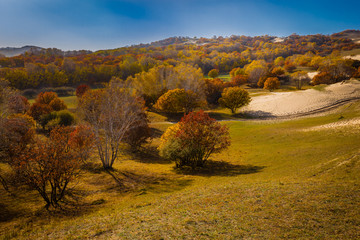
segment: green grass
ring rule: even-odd
[[[229,74],[221,74],[217,77],[219,78],[226,82],[230,82],[231,80],[231,78]]]
[[[360,117],[360,102],[345,105],[333,113],[325,116],[283,121],[232,121],[224,122],[230,129],[232,144],[228,150],[212,156],[207,168],[197,172],[173,170],[174,164],[157,156],[155,151],[148,151],[137,154],[124,153],[115,164],[115,170],[110,174],[102,171],[95,153],[88,167],[84,169],[80,179],[70,185],[73,197],[67,200],[77,199],[75,206],[67,204],[65,213],[50,213],[43,210],[40,198],[33,192],[21,187],[16,196],[11,196],[0,189],[0,214],[1,218],[0,233],[3,239],[17,238],[22,239],[84,239],[88,238],[115,239],[275,239],[283,238],[308,239],[360,239],[360,158],[359,154],[360,128],[347,128],[313,131],[303,131],[315,126]],[[158,145],[160,136],[170,124],[154,123],[150,126],[157,130],[157,135],[146,149],[153,149]],[[0,165],[0,169],[6,171],[6,165]],[[226,114],[223,110],[218,110],[219,114]],[[158,115],[153,118],[162,119]],[[339,116],[345,117],[339,121]]]
[[[325,88],[329,85],[325,84],[318,84],[320,85],[316,85],[312,87],[312,89],[320,91],[325,91]]]
[[[219,74],[217,78],[219,78],[226,82],[230,82],[231,80],[231,78],[229,74]],[[211,78],[207,75],[203,76],[206,78]]]

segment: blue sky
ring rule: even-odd
[[[0,0],[0,47],[32,45],[44,47],[56,47],[64,50],[79,49],[87,49],[92,50],[118,48],[122,46],[155,41],[174,36],[207,37],[217,36],[246,35],[251,36],[269,34],[267,35],[285,36],[295,33],[302,34],[314,34],[318,33],[329,34],[347,29],[360,29],[360,1],[304,0],[299,1],[285,0],[256,0],[250,1],[238,0],[99,0]]]

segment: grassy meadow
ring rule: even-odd
[[[150,112],[151,126],[154,131],[154,138],[140,153],[133,153],[125,149],[115,164],[115,169],[110,172],[103,171],[95,152],[83,169],[79,179],[72,183],[62,211],[47,212],[41,199],[33,192],[24,187],[12,190],[12,195],[0,188],[0,231],[1,239],[200,239],[276,239],[283,238],[318,239],[360,239],[360,157],[359,152],[360,126],[315,130],[313,127],[360,117],[360,102],[345,105],[326,115],[321,116],[279,121],[240,120],[236,119],[221,122],[229,127],[232,141],[231,147],[221,153],[213,155],[205,168],[197,171],[187,170],[175,170],[173,163],[159,157],[156,151],[160,137],[169,125],[166,117]],[[213,117],[220,119],[229,117],[226,112],[219,110],[220,113],[213,112]],[[0,166],[1,171],[7,171],[5,164]],[[69,102],[73,102],[69,96]]]

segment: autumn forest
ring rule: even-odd
[[[19,238],[24,239],[57,238],[174,239],[299,238],[360,238],[359,220],[359,178],[356,172],[360,169],[358,147],[358,118],[360,114],[359,96],[347,95],[331,104],[312,109],[278,115],[254,109],[263,99],[309,93],[315,95],[328,94],[332,85],[357,95],[360,74],[359,43],[360,30],[346,30],[332,35],[291,35],[286,37],[264,36],[239,36],[203,38],[175,37],[150,43],[92,52],[87,50],[63,51],[59,49],[34,47],[21,54],[10,57],[0,53],[0,222],[1,239]],[[347,128],[315,132],[313,128],[335,124],[345,119]],[[290,101],[287,105],[298,104]]]

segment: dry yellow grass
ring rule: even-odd
[[[174,170],[174,164],[158,157],[153,149],[158,145],[158,138],[169,124],[161,123],[152,125],[158,134],[141,154],[123,153],[116,163],[114,172],[103,171],[95,153],[79,179],[70,185],[71,194],[64,205],[64,211],[48,213],[43,208],[43,203],[36,193],[20,186],[15,197],[0,189],[0,214],[1,218],[0,233],[2,239],[94,239],[237,239],[241,238],[262,239],[296,238],[309,239],[360,239],[360,161],[359,148],[360,136],[359,131],[352,129],[339,129],[335,131],[300,131],[301,129],[314,127],[339,121],[340,115],[347,119],[360,117],[360,103],[353,103],[342,107],[330,115],[318,117],[284,121],[237,121],[223,122],[230,127],[232,146],[222,153],[212,156],[207,168],[196,172]],[[5,172],[6,166],[1,164],[0,168]]]

